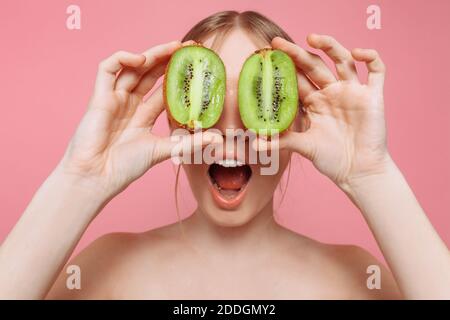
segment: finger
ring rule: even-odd
[[[362,49],[358,48],[353,50],[352,51],[352,55],[354,59],[358,61],[365,62],[368,70],[368,85],[371,86],[377,87],[382,89],[383,87],[386,69],[384,64],[376,50],[370,49]]]
[[[153,69],[149,71],[140,78],[139,84],[135,87],[134,92],[139,95],[144,96],[148,93],[157,81],[165,72],[167,65],[168,59],[162,62]],[[182,47],[195,44],[196,42],[192,40],[189,40],[182,43]]]
[[[299,96],[302,102],[309,95],[314,92],[317,91],[317,87],[312,83],[311,82],[301,70],[297,74],[298,90]]]
[[[252,148],[256,151],[279,150],[287,149],[298,153],[308,159],[312,159],[314,150],[313,146],[312,141],[308,132],[302,132],[288,131],[278,136],[280,137],[273,139],[273,138],[269,141],[262,137],[260,137],[252,142]]]
[[[332,83],[336,82],[336,78],[323,61],[318,55],[311,53],[300,47],[288,41],[279,37],[277,37],[272,40],[272,46],[285,52],[292,58],[297,67],[301,69],[318,87],[322,88]]]
[[[312,34],[308,36],[307,40],[310,46],[316,49],[319,49],[326,53],[333,61],[335,64],[337,73],[340,79],[343,80],[358,81],[357,71],[352,55],[349,50],[348,50],[332,37],[330,36]]]
[[[158,162],[171,158],[179,161],[181,157],[186,160],[191,158],[190,155],[206,146],[210,144],[219,144],[223,143],[223,137],[216,133],[205,131],[207,132],[198,132],[194,134],[171,135],[173,136],[158,139],[158,141],[155,147],[155,157]]]
[[[165,63],[161,63],[150,70],[142,76],[137,86],[134,88],[133,93],[134,93],[142,97],[144,97],[153,87],[158,80],[165,72],[167,64],[167,62]]]
[[[298,113],[295,118],[291,126],[290,125],[290,130],[294,131],[295,132],[303,132],[309,129],[311,125],[311,122],[309,113],[307,109],[308,107],[303,106],[305,105],[301,105],[300,104]]]
[[[140,66],[144,63],[146,59],[144,55],[132,53],[124,51],[118,51],[106,59],[102,61],[99,65],[95,86],[97,91],[104,92],[113,91],[115,85],[116,79],[116,74],[124,67],[136,67]]]
[[[144,63],[138,68],[125,68],[118,77],[115,88],[118,90],[125,90],[129,92],[133,90],[138,83],[142,75],[160,63],[169,59],[171,54],[182,45],[179,41],[174,41],[168,43],[155,46],[144,52],[143,54],[146,58]]]
[[[138,106],[133,117],[130,122],[130,126],[136,128],[149,127],[151,128],[154,124],[159,116],[163,111],[165,107],[164,104],[163,89],[160,85],[147,100]]]
[[[182,43],[183,48],[185,46],[194,45],[197,43],[193,40],[188,40]]]

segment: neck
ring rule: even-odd
[[[233,249],[237,248],[241,249],[253,247],[271,239],[274,234],[280,227],[275,221],[273,215],[273,198],[255,217],[245,224],[241,226],[231,227],[217,225],[204,213],[197,209],[191,217],[183,221],[184,230],[188,239],[195,247],[204,246],[217,248],[217,247]]]

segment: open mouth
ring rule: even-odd
[[[220,161],[211,165],[208,170],[208,174],[210,179],[213,198],[218,203],[220,207],[227,209],[232,209],[238,206],[244,198],[246,187],[252,175],[252,171],[250,166],[235,160],[231,160],[226,160]]]

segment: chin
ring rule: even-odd
[[[259,175],[260,165],[248,164],[243,160],[233,159],[221,160],[209,165],[190,165],[185,167],[190,185],[199,206],[199,210],[212,222],[217,226],[228,227],[238,227],[246,225],[262,211],[269,203],[272,198],[267,196],[268,194],[272,195],[280,178],[280,174],[273,176],[265,176],[263,177]]]
[[[223,227],[238,227],[246,225],[249,222],[257,215],[257,210],[250,210],[244,206],[240,208],[232,210],[225,210],[215,205],[212,206],[212,207],[202,210],[203,212],[215,225]]]

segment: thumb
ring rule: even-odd
[[[177,164],[181,163],[179,158],[188,156],[196,151],[200,150],[204,147],[210,144],[219,144],[223,143],[223,136],[216,133],[210,132],[198,132],[194,134],[171,135],[170,137],[159,138],[155,146],[153,163],[158,163],[170,158]]]
[[[300,154],[304,157],[310,160],[312,159],[314,151],[314,147],[310,136],[307,132],[303,132],[287,131],[281,135],[273,137],[269,140],[265,137],[260,137],[254,140],[252,144],[252,148],[257,151],[278,150],[284,150],[282,149],[290,150],[296,152]]]

